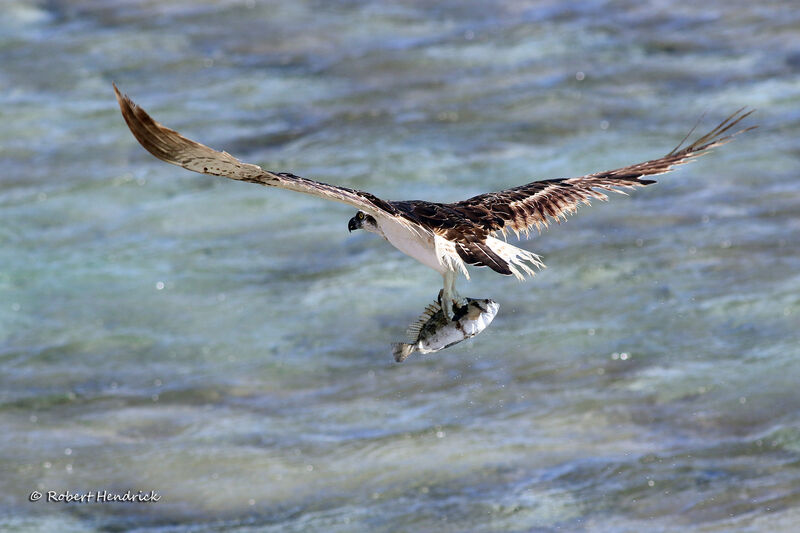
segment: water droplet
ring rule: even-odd
[[[68,456],[72,454],[72,449],[70,448],[65,448],[64,453],[64,454]]]
[[[156,290],[163,290],[165,287],[165,283],[162,281],[158,281],[155,286],[156,288]]]
[[[579,72],[576,72],[575,77],[577,81],[583,81],[585,78],[585,73],[581,71],[577,71]]]
[[[745,396],[739,398],[739,403],[741,404],[745,404],[747,400]]]
[[[649,480],[647,484],[648,484],[649,487],[653,487],[655,483],[654,480]]]
[[[608,121],[604,120],[600,122],[600,127],[602,130],[606,130],[608,129],[610,125]]]

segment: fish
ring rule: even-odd
[[[421,316],[407,328],[408,342],[394,343],[392,347],[393,355],[396,362],[402,362],[415,352],[423,354],[435,352],[446,348],[477,335],[490,325],[499,309],[499,304],[491,299],[480,299],[466,298],[467,303],[460,307],[454,307],[453,319],[448,321],[445,317],[439,300],[427,306]]]

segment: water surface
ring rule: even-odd
[[[0,6],[0,424],[0,525],[20,531],[144,530],[337,531],[792,531],[800,518],[800,172],[800,12],[792,2],[585,2],[571,8],[559,2],[345,2],[10,0]],[[438,291],[441,277],[370,235],[345,231],[353,209],[300,195],[193,174],[155,160],[135,143],[119,115],[111,88],[112,80],[163,122],[211,146],[273,169],[370,191],[384,198],[449,201],[542,178],[579,175],[658,157],[670,150],[703,113],[706,129],[741,106],[755,107],[760,128],[635,194],[588,208],[522,245],[541,254],[549,268],[525,284],[481,270],[459,286],[466,296],[495,298],[502,306],[492,326],[478,337],[436,354],[393,364],[389,346]],[[130,490],[156,490],[163,498],[154,504],[65,504],[27,501],[30,491]]]

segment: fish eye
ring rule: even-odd
[[[365,216],[363,212],[358,212],[357,214],[357,218],[358,220],[362,220],[366,217]]]

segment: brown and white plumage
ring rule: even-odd
[[[497,237],[506,235],[508,231],[527,234],[533,227],[541,231],[553,220],[564,218],[592,199],[608,199],[604,192],[618,192],[655,183],[650,177],[665,173],[727,142],[735,135],[750,128],[731,133],[732,129],[752,112],[737,111],[710,132],[683,148],[683,143],[661,158],[613,170],[579,177],[538,181],[501,191],[479,195],[462,201],[448,204],[423,201],[385,201],[369,193],[314,181],[288,173],[268,171],[256,165],[244,163],[225,152],[220,152],[191,140],[153,120],[146,112],[120,93],[114,88],[125,121],[140,144],[157,158],[192,171],[301,192],[352,205],[360,211],[350,220],[349,229],[366,229],[382,236],[397,248],[444,275],[442,303],[449,317],[452,313],[452,304],[462,302],[455,289],[455,280],[459,271],[469,278],[466,265],[488,267],[499,273],[523,278],[544,266],[537,255],[514,246]]]

